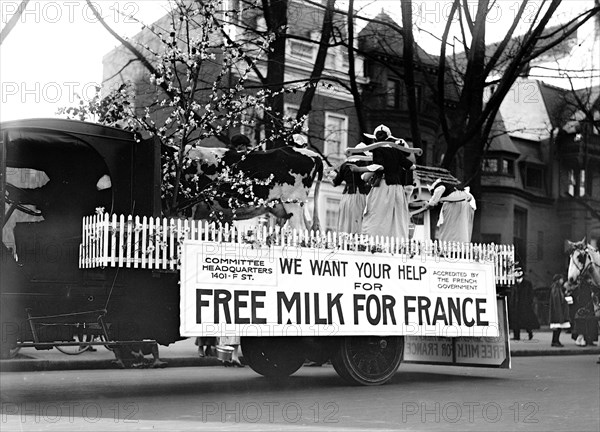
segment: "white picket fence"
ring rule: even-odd
[[[496,283],[509,286],[514,283],[512,268],[514,261],[514,245],[502,245],[429,241],[423,242],[414,240],[406,242],[394,237],[375,237],[332,232],[323,233],[304,230],[287,230],[263,227],[242,231],[233,226],[209,224],[208,222],[188,219],[160,218],[103,214],[84,217],[79,268],[118,267],[178,271],[180,263],[181,245],[186,240],[197,240],[272,246],[329,249],[367,253],[386,253],[414,258],[427,258],[442,259],[460,268],[460,261],[494,262]]]

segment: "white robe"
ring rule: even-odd
[[[353,194],[343,194],[340,203],[337,230],[338,232],[342,232],[354,234],[361,234],[363,215],[366,203],[366,194],[355,193]]]
[[[371,189],[367,197],[362,226],[362,233],[371,236],[393,236],[397,237],[399,241],[405,242],[409,240],[409,227],[410,217],[407,199],[402,185],[387,185],[382,178],[380,185]]]
[[[472,233],[474,214],[474,199],[471,194],[465,191],[455,191],[440,200],[443,204],[438,221],[438,234],[437,238],[441,241],[470,242]]]

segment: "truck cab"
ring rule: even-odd
[[[5,357],[17,340],[43,342],[71,340],[77,324],[96,319],[98,314],[106,313],[109,320],[122,322],[130,309],[135,309],[136,300],[142,302],[145,297],[135,298],[137,282],[127,276],[114,271],[85,270],[78,268],[79,246],[82,240],[82,218],[98,211],[155,216],[160,216],[159,148],[155,142],[136,139],[135,134],[119,129],[77,121],[57,119],[31,119],[1,123],[0,128],[0,182],[2,206],[1,219],[0,303],[2,310],[2,353]],[[160,292],[160,284],[149,284]]]

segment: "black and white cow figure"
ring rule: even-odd
[[[272,214],[282,221],[288,221],[290,228],[301,229],[309,228],[319,230],[318,205],[317,207],[320,183],[323,176],[323,163],[318,154],[304,148],[287,146],[265,151],[254,150],[247,153],[225,148],[213,148],[201,147],[189,148],[187,154],[191,161],[187,176],[197,175],[200,190],[217,178],[220,172],[228,166],[233,173],[242,171],[247,177],[263,181],[273,174],[273,178],[268,186],[256,185],[253,189],[256,197],[263,199],[271,205],[259,206],[252,204],[235,209],[235,215],[229,206],[228,199],[217,199],[212,202],[199,202],[194,209],[194,219],[207,219],[212,211],[222,212],[224,221],[230,222],[234,219],[245,220],[268,213]],[[306,225],[304,215],[304,205],[308,200],[310,189],[315,182],[313,222],[311,228]]]

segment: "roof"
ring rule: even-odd
[[[581,111],[578,100],[586,107],[583,108],[591,110],[600,103],[600,86],[596,86],[589,88],[584,88],[576,90],[571,90],[550,85],[541,81],[538,81],[540,92],[553,127],[564,127],[570,120],[579,120],[573,116],[578,112]]]
[[[422,185],[426,186],[430,185],[438,179],[441,179],[443,182],[457,185],[461,183],[458,179],[451,174],[449,170],[441,167],[433,167],[429,166],[417,165],[415,170],[413,172],[414,180],[419,182]]]
[[[491,142],[487,150],[490,152],[505,152],[517,154],[520,154],[520,152],[514,144],[508,133],[504,133],[493,137]]]
[[[368,21],[365,27],[358,33],[359,49],[362,51],[378,54],[384,54],[399,58],[403,58],[403,51],[404,47],[402,33],[402,28],[396,21],[382,10],[373,20]],[[415,48],[414,55],[427,65],[437,67],[437,57],[426,52],[419,46],[415,43]]]
[[[383,56],[399,60],[403,58],[403,53],[404,47],[402,33],[402,27],[387,14],[383,10],[372,20],[368,21],[366,25],[358,34],[359,48],[362,52],[367,52],[375,56]],[[446,68],[445,77],[444,94],[446,101],[453,102],[458,101],[459,97],[459,90],[457,89],[451,68]],[[417,59],[424,65],[433,68],[437,70],[439,57],[429,53],[422,49],[419,45],[415,43],[414,56]],[[414,64],[419,65],[419,61]]]
[[[325,13],[324,6],[317,6],[301,1],[289,1],[287,13],[287,35],[298,36],[316,39],[317,43],[321,35],[322,24]],[[347,30],[346,26],[347,18],[344,12],[340,11],[338,7],[334,7],[332,18],[334,30],[332,37],[336,37],[347,38]],[[264,17],[260,9],[254,9],[253,13],[260,17]],[[251,15],[244,11],[244,17]]]
[[[546,165],[543,161],[536,156],[531,154],[525,154],[520,156],[517,160],[519,162],[523,162],[531,164],[542,165]]]
[[[600,85],[597,85],[590,88],[585,88],[575,91],[582,100],[588,100],[589,107],[592,108],[600,109]]]
[[[27,129],[59,132],[65,134],[72,134],[103,137],[124,140],[132,140],[135,135],[131,132],[116,128],[88,122],[56,118],[34,118],[32,119],[14,120],[0,123],[0,130],[8,130],[15,129],[23,130]]]
[[[120,129],[82,121],[50,118],[11,121],[0,124],[0,128],[7,139],[3,143],[6,159],[3,163],[14,168],[28,168],[44,171],[51,179],[53,175],[62,176],[67,172],[76,179],[82,176],[99,176],[106,173],[110,176],[112,185],[112,213],[131,213],[133,206],[138,215],[157,215],[160,210],[160,175],[159,146],[149,142],[137,142],[133,133]]]
[[[495,119],[494,124],[493,130],[491,131],[492,139],[487,149],[488,152],[505,152],[517,154],[521,153],[517,148],[510,137],[500,112],[498,112]]]
[[[557,87],[547,84],[542,81],[538,81],[539,90],[540,92],[550,120],[553,127],[561,127],[573,115],[576,110],[576,102],[574,96],[571,91],[566,89]]]

